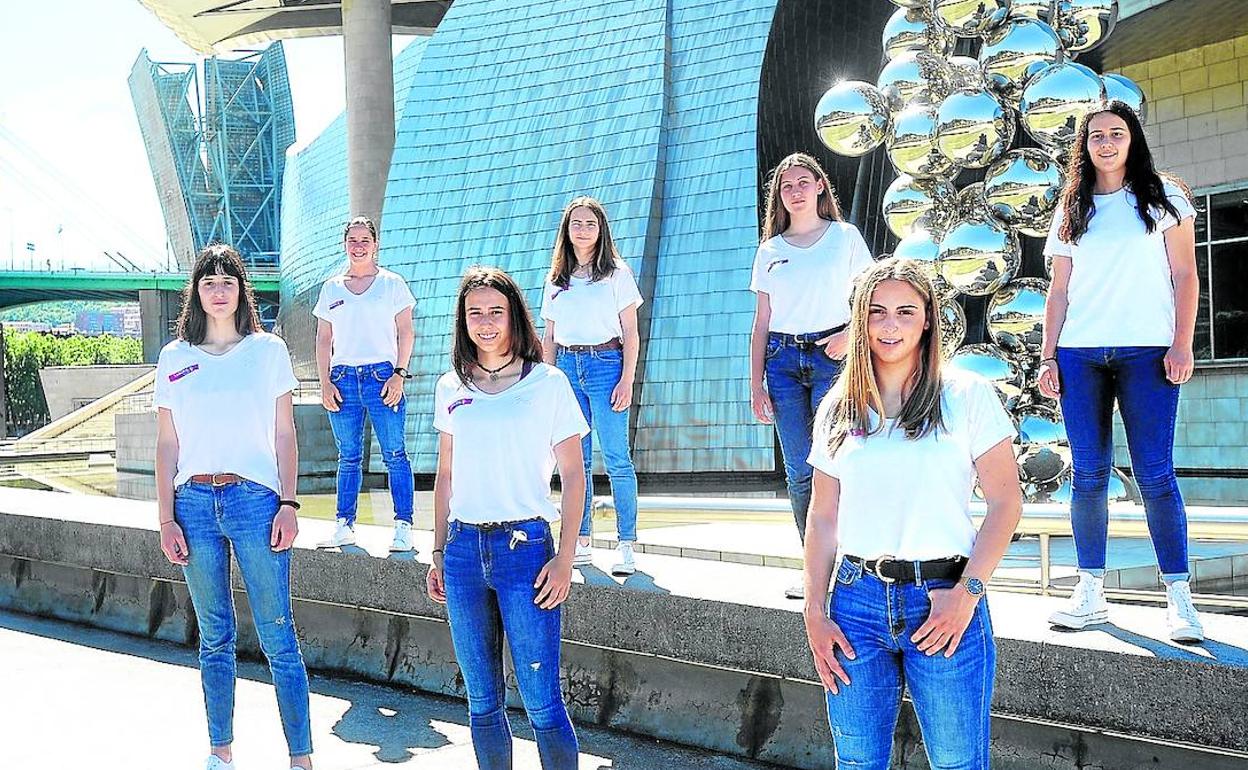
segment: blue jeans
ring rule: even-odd
[[[362,469],[365,415],[371,419],[387,470],[390,491],[396,520],[412,523],[414,506],[414,478],[405,447],[406,396],[401,398],[396,408],[386,406],[381,399],[382,386],[393,373],[395,367],[387,362],[361,366],[334,366],[330,372],[330,380],[338,389],[343,399],[338,412],[327,412],[339,454],[337,480],[337,517],[346,519],[353,526],[357,513],[357,503],[362,481]]]
[[[1106,565],[1108,514],[1108,484],[1113,459],[1112,408],[1114,400],[1118,401],[1135,479],[1143,499],[1148,527],[1162,575],[1168,581],[1188,579],[1188,551],[1186,514],[1173,465],[1173,444],[1180,387],[1166,380],[1164,365],[1165,347],[1060,348],[1056,350],[1061,388],[1061,404],[1073,465],[1071,517],[1079,568],[1102,573]]]
[[[560,609],[543,610],[534,603],[536,578],[555,550],[549,523],[539,519],[484,527],[450,521],[444,552],[444,574],[448,614],[454,650],[467,690],[472,741],[480,770],[509,770],[512,766],[512,737],[505,707],[505,688],[502,647],[505,636],[515,668],[516,681],[536,741],[543,770],[577,770],[578,742],[562,697],[560,682]]]
[[[837,572],[830,603],[830,616],[842,630],[856,653],[854,660],[838,657],[851,681],[836,694],[826,692],[828,713],[838,766],[877,770],[888,769],[904,686],[908,689],[919,724],[930,766],[934,770],[986,770],[989,766],[989,709],[993,687],[996,651],[986,599],[981,599],[954,655],[946,658],[943,652],[928,656],[909,640],[930,614],[929,590],[956,586],[953,580],[931,580],[919,583],[886,583],[845,559]]]
[[[629,410],[617,412],[611,408],[611,393],[622,378],[623,356],[620,349],[597,351],[573,351],[560,347],[556,360],[557,366],[568,378],[586,421],[593,430],[582,439],[586,479],[585,505],[579,534],[588,538],[592,533],[592,436],[596,435],[610,481],[616,516],[619,541],[635,541],[637,537],[637,509],[638,483],[629,445]]]
[[[842,364],[830,358],[814,340],[826,337],[826,332],[796,335],[771,332],[768,337],[765,355],[765,374],[767,389],[773,406],[776,430],[779,436],[784,463],[789,498],[799,534],[803,541],[810,499],[813,470],[807,461],[811,450],[814,417],[819,405],[841,372]]]
[[[290,594],[290,550],[274,553],[270,548],[272,525],[278,509],[278,494],[251,480],[219,487],[195,482],[185,483],[175,491],[174,515],[187,541],[190,562],[183,569],[199,627],[199,658],[210,742],[215,747],[231,744],[236,670],[236,627],[230,577],[230,551],[238,562],[259,641],[270,668],[285,736],[291,757],[312,753],[308,678],[295,633]]]

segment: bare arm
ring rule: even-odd
[[[633,304],[619,312],[622,332],[623,356],[623,368],[620,381],[612,392],[611,400],[613,411],[624,411],[631,407],[636,368],[639,355],[639,339],[637,313],[637,305]]]
[[[180,527],[174,519],[174,487],[179,449],[179,443],[171,411],[163,407],[158,409],[157,422],[157,438],[155,462],[155,474],[161,549],[168,560],[175,565],[187,565],[189,555],[187,545]]]
[[[1058,368],[1054,356],[1068,308],[1068,289],[1073,260],[1066,256],[1054,255],[1052,259],[1052,278],[1046,300],[1041,355],[1042,359],[1038,374],[1038,383],[1040,391],[1050,398],[1056,398],[1060,392],[1060,382]]]
[[[581,435],[572,435],[555,444],[554,452],[561,481],[561,501],[560,540],[557,554],[542,567],[534,586],[538,591],[534,601],[541,609],[553,609],[566,599],[570,591],[572,563],[584,505],[585,479],[581,441]]]
[[[410,362],[414,339],[412,316],[412,310],[410,306],[398,312],[394,318],[397,337],[397,359],[394,363],[395,368],[407,368]],[[404,394],[405,377],[395,372],[384,383],[380,394],[383,402],[386,406],[396,409]]]
[[[1199,279],[1196,267],[1195,248],[1194,218],[1189,217],[1164,232],[1166,249],[1174,286],[1176,315],[1175,336],[1173,343],[1165,358],[1166,375],[1173,384],[1182,384],[1191,378],[1194,367],[1192,350],[1195,324],[1199,301]]]
[[[449,433],[439,432],[439,448],[434,487],[434,505],[433,512],[434,534],[434,549],[432,555],[432,566],[427,576],[427,593],[435,602],[446,603],[443,572],[444,551],[448,530],[449,508],[451,493],[453,448],[453,438]]]
[[[809,642],[817,671],[826,690],[837,693],[840,687],[849,684],[849,678],[836,655],[837,646],[848,659],[856,657],[852,647],[837,624],[826,612],[832,570],[836,560],[840,485],[838,479],[815,468],[812,481],[812,494],[804,540],[804,578],[805,604],[803,614]]]
[[[764,385],[765,369],[765,356],[770,318],[771,313],[769,295],[759,290],[756,294],[756,309],[750,344],[750,378],[751,406],[756,420],[768,425],[774,421],[774,413],[771,401]]]
[[[557,345],[555,341],[555,321],[547,319],[545,323],[545,328],[542,342],[543,356],[543,361],[552,366],[556,365]]]
[[[323,406],[329,411],[337,411],[342,401],[340,393],[336,387],[330,380],[330,364],[332,356],[333,334],[332,324],[324,319],[318,319],[315,346],[315,352],[318,378],[322,394]]]
[[[277,397],[275,443],[280,489],[279,498],[285,500],[297,500],[298,454],[296,432],[293,413],[293,398],[289,391]],[[292,506],[279,506],[271,534],[271,546],[274,551],[282,551],[291,547],[298,533],[297,512]]]

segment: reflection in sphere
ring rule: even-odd
[[[1050,65],[1061,62],[1065,57],[1059,37],[1049,25],[1030,19],[1022,18],[1013,20],[991,32],[985,39],[979,55],[979,61],[988,86],[1011,105],[1017,106],[1027,79]]]
[[[1017,356],[1033,359],[1038,358],[1041,345],[1048,282],[1038,278],[1021,278],[1010,282],[993,294],[989,301],[986,321],[989,334],[998,345]]]
[[[942,353],[945,359],[951,358],[962,344],[965,339],[967,328],[967,321],[965,313],[960,304],[954,298],[948,298],[940,301],[941,324],[940,328],[941,336],[940,344]]]
[[[975,374],[988,380],[993,384],[1005,408],[1012,411],[1017,404],[1023,389],[1023,373],[1012,357],[995,345],[982,343],[963,346],[948,360],[949,366]]]
[[[948,92],[967,89],[980,90],[986,87],[983,71],[978,60],[968,56],[953,56],[948,59],[949,73],[949,87]]]
[[[852,157],[860,156],[876,148],[885,138],[889,130],[890,113],[886,100],[873,85],[860,81],[841,81],[826,92],[816,106],[815,127],[821,140],[828,149],[839,154]]]
[[[954,197],[956,191],[951,183],[937,179],[920,179],[903,174],[893,181],[884,194],[882,204],[883,215],[890,230],[899,238],[904,238],[916,229],[939,230],[943,223],[944,209],[940,203]]]
[[[970,168],[984,168],[1002,155],[1014,141],[1016,123],[1013,111],[1003,105],[986,90],[963,90],[950,94],[940,105],[937,112],[936,145],[941,154],[959,166]]]
[[[987,217],[988,213],[985,200],[985,187],[983,182],[974,182],[961,189],[957,194],[955,207],[956,211],[955,218],[960,219],[982,219]]]
[[[1030,148],[1009,151],[988,169],[984,182],[984,199],[989,211],[993,216],[1022,233],[1035,237],[1045,237],[1064,184],[1064,177],[1061,167],[1046,153],[1040,150]]]
[[[1055,7],[1056,11],[1055,27],[1066,49],[1075,53],[1082,53],[1097,47],[1109,36],[1117,22],[1119,10],[1117,0],[1059,0]]]
[[[930,4],[930,0],[891,0],[892,3],[897,6],[903,8],[927,8]]]
[[[1049,66],[1032,77],[1024,89],[1020,106],[1023,124],[1028,134],[1045,149],[1065,151],[1074,140],[1079,120],[1087,113],[1102,108],[1106,92],[1100,76],[1085,66],[1070,61]]]
[[[1142,124],[1146,123],[1148,111],[1147,106],[1147,98],[1143,91],[1135,82],[1123,75],[1116,73],[1109,73],[1101,76],[1105,87],[1107,102],[1115,100],[1123,102],[1134,111]]]
[[[924,49],[943,57],[949,56],[957,39],[953,33],[930,22],[926,6],[925,7],[899,8],[890,18],[883,29],[882,44],[885,58],[890,60],[907,50]]]
[[[957,291],[939,274],[937,260],[939,252],[938,234],[922,228],[917,228],[900,240],[894,250],[893,256],[902,259],[910,259],[919,263],[932,281],[934,290],[942,299],[956,296]]]
[[[1055,480],[1070,468],[1071,453],[1063,421],[1059,413],[1037,407],[1028,407],[1017,412],[1020,449],[1017,456],[1021,479],[1034,483],[1043,483]]]
[[[932,18],[938,25],[949,29],[958,36],[965,37],[979,36],[1004,21],[1011,5],[1011,0],[932,0]]]
[[[1013,0],[1009,14],[1010,19],[1030,19],[1050,23],[1053,17],[1054,0]]]
[[[1016,275],[1021,265],[1021,254],[1017,236],[1002,224],[990,218],[967,219],[954,223],[944,234],[939,244],[938,271],[958,291],[975,296],[985,296],[993,293]]]
[[[900,111],[914,102],[931,103],[938,101],[947,90],[951,75],[950,67],[944,58],[925,50],[920,49],[902,52],[886,64],[881,71],[876,83],[877,87],[887,100],[891,110]]]
[[[951,177],[957,170],[955,163],[939,152],[936,146],[936,108],[930,105],[915,104],[895,115],[891,129],[885,141],[889,158],[898,171],[916,177]]]

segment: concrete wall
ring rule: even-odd
[[[57,366],[40,369],[39,374],[50,414],[50,420],[54,421],[99,398],[131,382],[154,369],[153,365],[95,365],[91,366]]]

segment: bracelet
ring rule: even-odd
[[[434,554],[440,554],[438,553],[444,554],[444,550],[440,548],[436,548],[431,551],[431,556]]]
[[[1040,359],[1041,364],[1048,362],[1058,363],[1056,357],[1048,357]]]
[[[159,522],[159,525],[162,529],[165,525],[177,523],[176,522],[175,520],[169,520],[167,521],[163,521]]]
[[[301,504],[297,500],[283,499],[279,499],[279,508],[283,506],[289,506],[297,511],[301,508]]]

